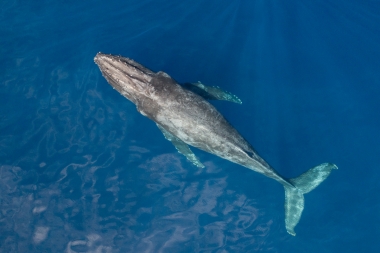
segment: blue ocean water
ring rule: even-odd
[[[378,252],[380,233],[380,136],[378,131],[380,124],[380,2],[376,0],[277,1],[259,0],[255,1],[185,0],[178,2],[165,0],[93,1],[46,1],[4,0],[0,2],[0,220],[0,252],[294,252]],[[130,57],[155,71],[164,70],[179,82],[197,82],[218,86],[235,94],[243,101],[242,105],[220,101],[212,102],[255,148],[264,159],[283,175],[293,177],[320,163],[331,162],[340,168],[316,189],[305,196],[305,208],[295,238],[287,233],[284,224],[284,190],[280,184],[257,173],[207,153],[192,149],[207,168],[199,169],[189,163],[163,136],[154,123],[139,114],[133,105],[109,86],[92,60],[98,51]]]

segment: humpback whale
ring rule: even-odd
[[[199,83],[186,83],[181,85],[163,71],[155,72],[129,58],[108,54],[98,53],[94,59],[102,74],[111,86],[129,100],[135,104],[138,112],[154,121],[166,139],[172,142],[176,149],[197,167],[203,168],[204,166],[190,149],[189,145],[200,149],[255,171],[275,180],[284,186],[285,192],[285,224],[287,232],[292,235],[296,234],[294,229],[300,219],[304,206],[304,195],[315,188],[328,177],[331,171],[338,167],[331,163],[324,163],[308,170],[296,178],[285,179],[269,165],[222,115],[216,108],[207,101],[211,99],[224,100],[237,103],[242,103],[236,96],[218,87],[212,87]]]

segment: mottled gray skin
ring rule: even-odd
[[[294,230],[300,219],[304,208],[304,195],[315,188],[328,177],[332,169],[337,169],[336,165],[329,163],[324,163],[312,168],[295,178],[286,180],[282,177],[261,158],[257,154],[252,147],[227,121],[211,104],[202,97],[225,100],[237,103],[242,103],[237,97],[218,88],[207,87],[200,83],[181,86],[177,82],[164,72],[154,72],[130,59],[119,56],[109,55],[98,53],[95,58],[96,63],[111,86],[136,105],[138,111],[155,122],[168,140],[172,141],[179,152],[183,154],[198,167],[204,167],[202,165],[188,147],[187,144],[198,148],[258,172],[279,182],[285,187],[285,225],[288,233],[294,236],[296,234]]]
[[[166,130],[183,141],[187,144],[216,155],[220,157],[248,168],[274,179],[285,185],[291,186],[293,185],[283,178],[260,157],[257,154],[252,147],[237,131],[216,109],[216,108],[200,96],[184,88],[167,74],[163,72],[154,72],[130,59],[123,57],[98,53],[95,60],[103,75],[112,86],[136,105],[138,112],[154,121]]]

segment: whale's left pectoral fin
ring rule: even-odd
[[[201,163],[190,149],[188,145],[184,142],[175,136],[170,133],[161,126],[158,123],[157,125],[159,129],[160,129],[167,140],[171,141],[179,153],[183,154],[186,158],[196,166],[200,168],[204,168],[205,166]]]
[[[218,87],[208,86],[205,85],[198,81],[197,83],[186,83],[182,84],[183,87],[199,95],[205,99],[212,100],[223,100],[232,102],[240,104],[242,104],[242,101],[235,95],[234,95],[227,91],[225,91]]]

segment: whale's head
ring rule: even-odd
[[[136,62],[131,59],[125,57],[108,54],[104,54],[99,52],[94,59],[95,62],[98,66],[103,75],[111,86],[135,104],[142,96],[148,96],[151,91],[151,85],[150,83],[155,74],[155,73],[147,68]]]

